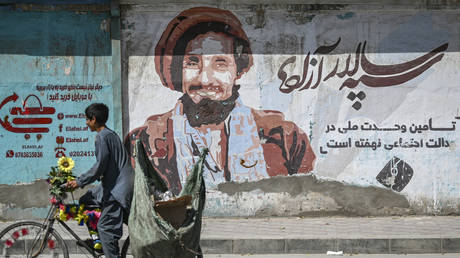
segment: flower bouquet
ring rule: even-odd
[[[58,166],[51,167],[51,171],[49,172],[47,181],[50,185],[50,193],[54,198],[59,199],[64,199],[66,194],[65,195],[66,190],[62,188],[62,185],[70,181],[75,179],[75,177],[72,173],[72,169],[74,168],[75,163],[71,158],[67,157],[60,157],[57,162]]]

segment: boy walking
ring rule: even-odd
[[[91,169],[74,180],[68,182],[66,187],[73,188],[79,187],[81,188],[97,180],[102,182],[100,185],[89,190],[80,200],[81,203],[95,203],[101,206],[101,215],[97,226],[105,257],[110,258],[115,258],[119,256],[119,249],[118,240],[122,237],[123,231],[123,221],[127,222],[132,198],[134,177],[134,173],[127,153],[118,135],[113,131],[105,126],[109,113],[109,109],[105,104],[99,103],[93,103],[85,109],[86,123],[89,129],[93,132],[97,132],[95,146],[96,162]]]

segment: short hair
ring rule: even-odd
[[[94,117],[99,125],[105,125],[108,119],[109,113],[109,109],[105,104],[101,103],[94,103],[90,105],[85,109],[85,114],[88,119],[92,119]]]
[[[189,42],[198,36],[209,32],[222,33],[228,36],[232,39],[233,52],[237,70],[237,75],[240,75],[243,71],[249,67],[249,55],[251,55],[251,51],[249,42],[234,35],[229,33],[230,27],[229,25],[219,22],[202,22],[191,27],[186,31],[183,34],[179,39],[173,50],[173,60],[171,66],[171,73],[173,80],[174,89],[181,92],[182,90],[182,64],[184,57],[186,48]]]

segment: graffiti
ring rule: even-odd
[[[361,101],[363,101],[366,96],[366,94],[362,91],[358,92],[358,94],[353,93],[355,92],[350,92],[347,97],[350,101],[354,101],[357,97],[360,101],[356,101],[354,102],[352,106],[355,110],[359,110],[361,107],[362,106]]]
[[[445,137],[438,137],[427,139],[417,139],[411,138],[407,140],[401,137],[397,140],[393,140],[386,143],[380,139],[373,141],[368,138],[364,138],[360,137],[357,141],[349,138],[344,141],[339,141],[332,139],[326,143],[326,147],[320,146],[320,154],[327,154],[328,152],[325,147],[330,149],[345,148],[350,148],[354,147],[359,148],[366,148],[374,151],[382,147],[386,150],[391,150],[395,148],[449,148],[454,141],[446,139]],[[325,133],[337,132],[340,134],[346,134],[355,131],[363,133],[367,131],[394,132],[402,133],[419,134],[426,131],[432,131],[436,132],[443,131],[456,131],[456,121],[451,121],[451,126],[447,127],[439,127],[433,126],[432,118],[429,118],[427,124],[417,124],[413,123],[409,126],[404,124],[395,124],[394,127],[379,127],[374,123],[365,122],[360,126],[349,121],[348,122],[346,127],[341,127],[333,125],[327,125]],[[455,119],[460,119],[460,117],[455,117]]]
[[[401,192],[410,181],[413,175],[413,169],[405,162],[397,157],[393,157],[385,166],[379,173],[376,178],[378,182],[387,187],[391,189],[396,191]]]
[[[25,99],[23,103],[22,107],[14,107],[10,109],[10,114],[13,115],[49,115],[54,114],[55,110],[53,107],[43,107],[41,101],[36,95],[30,94]],[[7,115],[2,121],[0,118],[0,124],[7,130],[14,133],[45,133],[49,132],[49,128],[45,127],[17,127],[12,125],[8,120],[9,116]],[[40,125],[49,124],[53,123],[51,118],[38,117],[40,118],[22,117],[17,118],[13,118],[12,122],[16,125]],[[12,95],[5,98],[0,105],[0,109],[7,103],[11,101],[16,102],[18,96],[15,92]],[[38,101],[39,107],[26,107],[27,102],[30,97],[34,98]],[[26,139],[30,138],[30,134],[25,136]],[[37,139],[40,139],[42,137],[37,135]]]
[[[158,42],[155,51],[155,66],[164,86],[183,93],[172,110],[163,114],[154,115],[147,119],[145,125],[130,132],[128,139],[129,149],[133,149],[134,140],[140,139],[145,145],[152,164],[165,180],[173,193],[179,193],[186,177],[191,170],[202,148],[207,148],[211,151],[205,162],[206,167],[204,176],[208,187],[215,188],[217,184],[227,181],[257,180],[271,176],[301,173],[307,173],[312,170],[315,157],[306,134],[294,123],[285,120],[281,112],[264,110],[256,110],[244,105],[239,95],[240,86],[234,82],[250,69],[253,64],[253,58],[249,41],[238,19],[229,11],[214,8],[200,7],[184,11],[171,21]]]
[[[354,76],[358,71],[360,66],[365,74],[361,75],[358,79],[348,78],[343,82],[339,88],[341,91],[344,87],[355,88],[360,82],[364,85],[370,87],[386,87],[400,85],[417,77],[443,58],[444,54],[442,52],[446,51],[448,47],[448,42],[434,49],[428,53],[413,60],[398,64],[384,65],[379,65],[371,63],[365,55],[366,41],[365,41],[361,50],[361,43],[358,44],[355,55],[353,68],[350,68],[351,54],[346,58],[344,71],[337,72],[339,65],[339,59],[337,59],[335,67],[325,76],[323,82],[335,76],[339,78],[350,77]],[[293,75],[289,77],[284,68],[288,65],[296,62],[296,56],[292,56],[283,62],[278,71],[278,78],[282,81],[278,89],[283,93],[289,93],[297,89],[300,91],[308,89],[315,89],[319,86],[322,78],[324,56],[319,62],[315,83],[312,86],[315,71],[311,71],[310,77],[306,83],[305,82],[309,71],[310,65],[314,68],[319,61],[315,58],[310,59],[310,53],[309,51],[303,62],[302,76],[298,75]],[[336,43],[330,46],[321,46],[316,49],[313,54],[324,55],[331,53],[340,43],[341,39],[340,37]]]

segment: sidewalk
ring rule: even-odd
[[[378,217],[368,218],[356,217],[282,218],[204,218],[201,239],[201,246],[205,254],[264,254],[294,253],[301,254],[324,254],[328,251],[342,251],[346,253],[398,254],[407,253],[460,253],[460,216],[440,216],[436,217]],[[62,233],[61,236],[66,239],[71,252],[75,253],[79,252],[69,234]],[[78,226],[75,222],[67,223],[81,236],[86,237],[87,233],[85,227]],[[4,228],[12,222],[1,222],[0,229]],[[126,229],[124,239],[128,233]]]

